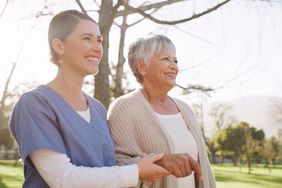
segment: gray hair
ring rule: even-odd
[[[142,77],[136,68],[136,62],[139,60],[143,61],[145,64],[149,64],[150,61],[153,56],[158,55],[158,54],[162,49],[166,49],[170,50],[175,53],[176,51],[175,47],[171,40],[165,36],[158,34],[154,34],[156,35],[151,35],[145,38],[140,38],[136,41],[130,44],[129,48],[128,57],[128,62],[132,72],[139,83],[142,83]]]

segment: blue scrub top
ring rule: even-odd
[[[24,172],[25,180],[23,186],[31,188],[36,187],[44,188],[48,186],[36,170],[29,157],[29,154],[36,150],[46,148],[61,153],[66,154],[70,159],[72,164],[79,166],[94,167],[113,166],[116,162],[114,150],[114,145],[111,138],[106,118],[106,111],[102,104],[98,101],[85,94],[88,104],[91,118],[89,123],[78,114],[60,95],[50,88],[44,85],[42,85],[23,95],[14,108],[10,121],[10,128],[12,133],[15,138],[18,145],[20,154],[24,162]]]

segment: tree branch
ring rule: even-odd
[[[137,8],[141,10],[141,11],[145,11],[153,9],[158,9],[164,6],[179,2],[186,1],[184,0],[168,0],[166,1],[160,2],[152,4],[141,6]],[[137,13],[136,11],[129,9],[125,9],[127,10],[124,10],[117,12],[116,17],[128,15],[132,14]],[[122,5],[124,5],[126,7],[124,4],[129,4],[123,0],[122,1]]]
[[[185,87],[178,84],[175,85],[183,90],[183,94],[189,94],[193,92],[194,91],[199,91],[204,93],[208,95],[209,95],[209,92],[211,92],[215,89],[212,89],[212,88],[199,85],[189,85]]]
[[[93,1],[96,5],[97,7],[101,7],[100,6],[96,0],[93,0]]]
[[[8,91],[8,88],[12,77],[15,69],[16,67],[16,63],[15,61],[12,65],[12,67],[8,77],[5,83],[5,85],[4,89],[0,103],[1,104],[0,108],[4,108],[7,95]]]
[[[87,15],[87,11],[86,10],[83,6],[80,0],[76,0],[76,2],[80,8],[83,13]]]
[[[127,3],[123,1],[123,5],[126,6],[124,7],[134,12],[138,13],[148,19],[149,19],[154,22],[159,24],[172,25],[173,25],[186,22],[191,20],[196,19],[202,16],[212,12],[216,10],[227,3],[231,1],[232,0],[226,0],[222,2],[213,7],[210,8],[200,13],[196,14],[194,14],[190,17],[183,19],[172,21],[170,21],[160,20],[148,14],[144,11],[139,8],[135,8],[131,6]]]
[[[145,19],[147,18],[143,17],[142,19],[135,21],[135,22],[128,25],[130,27],[135,25],[141,22]],[[157,8],[151,12],[151,14],[157,11],[159,8]]]
[[[0,13],[0,18],[1,18],[5,11],[7,7],[9,1],[7,0],[6,1],[6,2],[3,9]]]

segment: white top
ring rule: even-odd
[[[91,118],[90,114],[89,105],[87,109],[88,110],[82,111],[76,111],[79,115],[89,123],[90,123],[90,116]]]
[[[160,121],[161,125],[160,125],[167,133],[170,136],[175,148],[175,153],[188,153],[193,159],[197,161],[198,157],[198,150],[196,142],[194,138],[180,113],[169,115],[163,115],[156,113],[157,116]],[[178,183],[178,188],[195,188],[195,179],[194,172],[192,172],[192,174],[186,177],[177,179]]]
[[[129,187],[133,187],[137,186],[138,182],[139,176],[138,168],[136,164],[125,166],[101,167],[93,168],[81,166],[76,166],[71,163],[67,155],[63,154],[47,149],[40,149],[29,154],[34,165],[42,177],[51,188],[67,188],[71,187],[98,188],[114,188]],[[89,108],[85,111],[77,111],[78,114],[87,121],[90,122],[90,113]]]

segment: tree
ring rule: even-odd
[[[243,122],[238,123],[243,127],[244,133],[242,136],[245,138],[245,142],[243,146],[243,154],[242,152],[243,157],[247,160],[248,168],[248,172],[250,175],[251,171],[251,166],[253,157],[255,156],[257,152],[261,149],[264,138],[265,140],[265,135],[263,131],[264,130],[256,130],[256,128],[254,127],[250,127],[249,123]]]
[[[248,164],[248,173],[251,173],[251,167],[252,161],[256,156],[259,152],[262,152],[264,139],[265,139],[265,135],[263,131],[264,130],[258,130],[254,127],[252,127],[246,122],[240,122],[240,123],[233,125],[231,125],[225,128],[220,131],[214,136],[214,140],[216,144],[216,147],[223,155],[230,152],[233,157],[234,166],[235,164],[236,166],[239,159],[239,162],[241,158],[245,158]]]
[[[205,127],[204,116],[204,110],[203,99],[204,101],[203,93],[201,93],[201,97],[202,101],[198,104],[194,104],[192,105],[192,109],[198,122],[200,127],[201,127],[202,132],[205,143],[207,145],[208,149],[208,154],[211,161],[211,163],[216,164],[216,155],[217,149],[215,145],[214,139],[210,138],[209,139],[206,135]],[[185,92],[185,89],[184,90]]]
[[[234,166],[238,166],[237,165],[241,158],[241,156],[243,152],[243,147],[242,147],[245,143],[246,141],[244,136],[244,125],[240,124],[236,125],[230,125],[227,127],[218,132],[214,137],[214,141],[216,145],[216,148],[223,153],[223,157],[225,153],[230,153],[230,157],[231,155],[233,159]]]
[[[236,122],[236,117],[232,115],[232,106],[221,103],[219,104],[218,104],[213,107],[212,108],[210,114],[213,118],[215,123],[216,129],[216,131],[220,131],[223,128],[227,126],[231,125]]]
[[[9,75],[5,83],[4,89],[0,103],[0,147],[2,144],[5,148],[10,149],[12,148],[13,144],[13,140],[10,134],[9,133],[8,127],[9,113],[11,110],[11,103],[9,106],[7,103],[7,99],[8,99],[14,96],[8,92],[8,87],[11,81],[12,76],[16,67],[16,63],[14,63],[12,67]]]
[[[102,58],[101,62],[99,66],[99,73],[95,77],[95,92],[94,97],[101,101],[107,109],[109,105],[112,97],[109,76],[112,75],[109,65],[109,57],[108,57],[110,38],[110,30],[115,20],[120,17],[123,17],[123,27],[121,29],[124,33],[129,26],[126,22],[127,17],[133,14],[137,14],[158,24],[173,25],[190,21],[199,18],[212,12],[216,10],[229,2],[231,0],[225,0],[199,13],[194,12],[189,16],[185,18],[177,20],[164,20],[160,19],[153,15],[154,12],[159,12],[155,10],[161,10],[164,6],[169,6],[176,3],[183,2],[185,0],[175,0],[163,1],[155,3],[149,2],[151,3],[145,2],[139,6],[136,7],[130,4],[128,0],[119,0],[114,5],[112,0],[103,0],[99,6],[99,20],[98,22],[103,39],[104,54]],[[119,58],[118,62],[120,62],[116,68],[116,76],[114,76],[115,86],[116,96],[122,93],[122,81],[120,75],[123,69],[124,56],[120,54],[124,51],[124,46],[121,40],[119,49]],[[76,2],[84,13],[88,12],[80,0],[76,0]],[[124,40],[123,35],[121,35],[121,39]]]
[[[278,155],[279,151],[279,143],[276,139],[275,137],[271,137],[263,142],[263,148],[262,153],[261,153],[266,162],[265,167],[269,167],[269,168],[271,174],[271,171],[272,165]]]
[[[209,138],[206,136],[204,126],[203,109],[203,105],[202,103],[200,104],[196,104],[192,105],[192,108],[199,123],[202,130],[204,139],[206,144],[208,148],[208,152],[211,158],[211,163],[216,163],[216,154],[218,150],[218,147],[221,147],[222,145],[219,146],[219,140],[216,139],[221,139],[223,135],[227,133],[223,132],[220,131],[224,128],[236,122],[236,118],[232,115],[232,107],[228,105],[224,104],[218,104],[214,106],[211,110],[210,114],[213,118],[215,122],[216,129],[216,133]],[[223,154],[228,151],[226,150],[221,149],[222,154]]]

